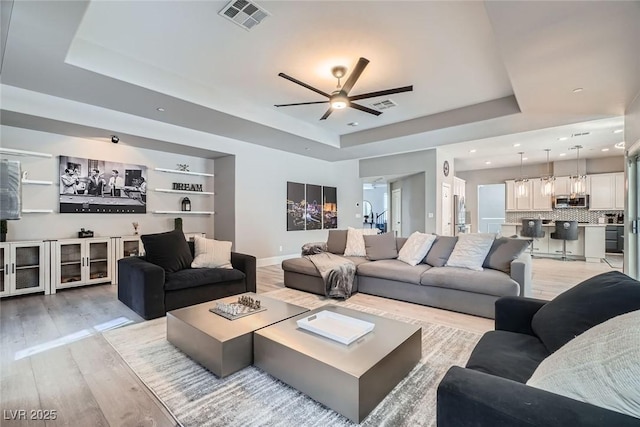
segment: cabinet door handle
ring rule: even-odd
[[[90,259],[88,256],[86,259],[86,265],[89,266],[90,264]]]
[[[9,273],[9,268],[8,264],[5,264],[5,275],[8,275]]]
[[[12,274],[15,274],[15,263],[12,263]]]
[[[85,265],[85,259],[86,258],[82,257],[82,267],[86,266]]]

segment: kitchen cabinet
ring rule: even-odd
[[[506,211],[551,211],[551,196],[542,196],[541,191],[541,183],[539,179],[535,178],[525,182],[525,186],[527,187],[527,197],[516,197],[516,184],[514,180],[506,181]]]
[[[55,242],[56,249],[54,254],[55,276],[52,289],[52,293],[60,289],[99,283],[112,282],[112,269],[113,255],[111,251],[111,238],[87,238],[85,239],[68,239]]]
[[[611,253],[622,253],[624,248],[624,227],[621,223],[621,225],[607,225],[605,233],[605,248],[606,252]]]
[[[554,188],[554,191],[555,195],[568,195],[571,193],[570,182],[570,177],[568,176],[564,176],[560,177],[556,177]]]
[[[590,189],[589,196],[590,196],[589,205],[590,210],[624,210],[624,173],[613,173],[590,175],[588,177]]]
[[[0,244],[0,297],[40,292],[48,293],[48,275],[46,271],[47,265],[45,261],[47,258],[45,241],[29,241],[27,242],[18,242],[4,243]]]
[[[140,256],[144,255],[144,250],[142,242],[139,235],[129,236],[113,237],[111,242],[113,259],[111,266],[112,273],[111,274],[113,284],[118,284],[118,260],[132,256]]]

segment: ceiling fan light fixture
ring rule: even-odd
[[[333,109],[343,109],[347,107],[349,102],[348,98],[344,93],[340,91],[340,92],[332,94],[330,104]]]

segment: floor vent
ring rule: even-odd
[[[372,103],[371,106],[379,110],[383,110],[398,106],[397,105],[394,101],[393,101],[389,99],[381,101],[380,102]]]
[[[267,11],[253,2],[246,0],[231,0],[219,13],[219,14],[248,31],[263,21],[266,17],[271,15]]]

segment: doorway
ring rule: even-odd
[[[452,208],[453,204],[452,197],[451,185],[447,183],[443,183],[442,186],[442,235],[447,236],[453,236],[452,223]]]
[[[397,238],[402,236],[402,198],[401,189],[393,189],[392,192],[391,217],[392,230]]]
[[[504,224],[506,215],[505,210],[505,184],[491,184],[487,185],[478,185],[478,232],[485,233],[501,233],[501,224]]]

